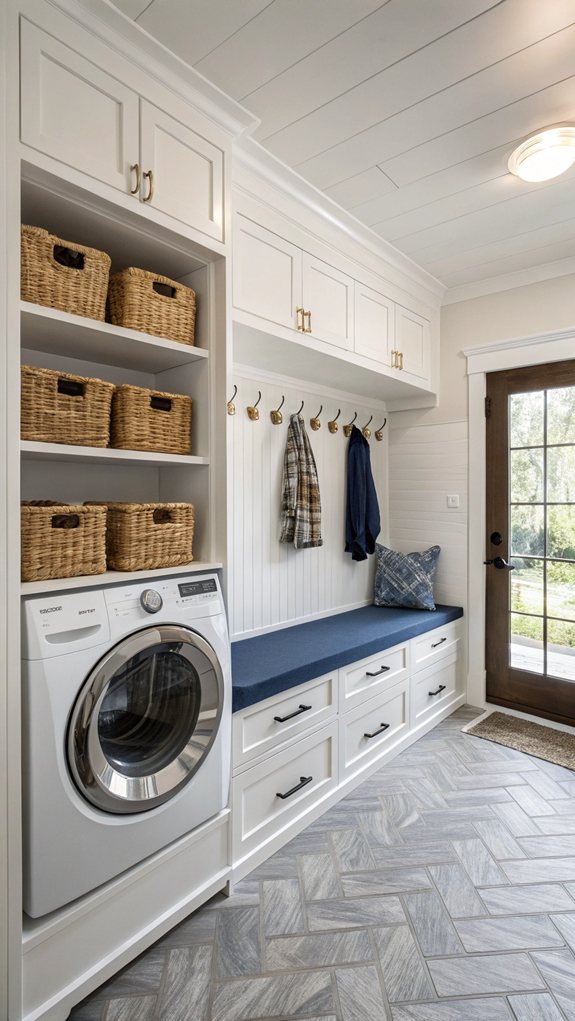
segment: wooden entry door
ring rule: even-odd
[[[487,375],[486,422],[487,443],[486,636],[487,701],[575,725],[575,360],[494,373]]]

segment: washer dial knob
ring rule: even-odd
[[[151,614],[157,613],[163,607],[163,601],[160,593],[153,589],[146,589],[141,593],[140,602],[143,609],[147,612]]]

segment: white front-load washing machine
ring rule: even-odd
[[[207,574],[85,590],[25,599],[23,617],[24,797],[25,911],[38,918],[93,890],[196,828],[228,806],[231,750],[231,680],[229,638],[218,576]]]

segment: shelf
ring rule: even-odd
[[[26,596],[93,587],[102,587],[117,584],[124,584],[134,581],[142,581],[146,579],[161,578],[176,575],[214,571],[222,568],[222,564],[217,562],[192,562],[191,564],[164,568],[130,572],[109,571],[99,575],[81,576],[70,578],[21,583],[21,595]]]
[[[202,466],[209,465],[209,458],[190,455],[182,455],[154,452],[79,446],[22,440],[21,445],[21,455],[24,460],[46,460],[66,462],[112,464],[132,465],[146,467],[181,466]]]
[[[26,302],[21,302],[21,347],[52,354],[152,373],[156,373],[208,358],[208,353],[205,349],[159,338],[148,334]]]

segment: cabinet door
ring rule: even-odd
[[[330,265],[304,252],[303,257],[303,308],[311,313],[306,325],[314,338],[320,339],[348,350],[353,349],[354,325],[354,280]]]
[[[141,104],[141,163],[142,175],[149,171],[153,172],[153,190],[148,179],[142,177],[142,198],[152,207],[161,211],[188,226],[192,226],[203,233],[219,240],[223,239],[223,152],[190,128],[155,106],[143,100]]]
[[[394,317],[395,307],[393,302],[380,293],[356,281],[355,288],[355,352],[387,366],[391,365],[391,351],[393,347],[394,333]]]
[[[403,355],[403,370],[426,381],[430,379],[430,363],[431,331],[429,321],[401,306],[397,305],[395,314],[396,320],[396,330],[395,349]]]
[[[235,307],[261,317],[273,323],[297,330],[298,320],[296,309],[301,305],[301,267],[302,253],[300,249],[241,215],[237,215],[235,221],[233,261],[233,302]]]
[[[23,19],[21,29],[21,141],[71,167],[125,193],[130,191],[130,166],[138,161],[139,141],[138,96],[88,60]]]

